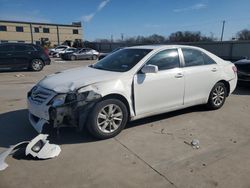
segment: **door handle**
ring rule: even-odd
[[[11,56],[13,54],[7,54],[7,56]]]
[[[212,68],[211,72],[212,71],[213,72],[217,72],[217,68]]]
[[[31,52],[28,52],[28,54],[31,54]]]
[[[177,73],[175,76],[175,78],[182,78],[184,75],[181,73]]]

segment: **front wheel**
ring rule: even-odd
[[[126,124],[128,119],[128,112],[126,107],[124,103],[117,99],[108,99],[101,101],[95,105],[92,111],[88,120],[88,124],[87,127],[90,133],[95,137],[99,139],[105,139],[113,137],[120,133],[122,131]]]
[[[73,61],[76,60],[76,56],[74,55],[73,55],[69,58]]]
[[[92,58],[92,60],[95,60],[99,57],[97,55],[93,55]]]
[[[31,61],[30,68],[32,71],[40,71],[44,68],[44,64],[42,60],[40,59],[34,59]]]
[[[218,109],[222,107],[226,99],[227,94],[227,90],[224,83],[220,82],[216,84],[213,88],[210,94],[209,99],[207,105],[208,108],[214,110]]]

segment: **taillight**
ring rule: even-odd
[[[237,73],[237,68],[234,64],[232,67],[232,71],[233,70],[236,75]]]

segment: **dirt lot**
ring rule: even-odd
[[[202,107],[196,107],[152,117],[131,123],[127,127],[122,133],[115,138],[102,141],[97,141],[85,133],[80,133],[73,129],[64,128],[60,132],[60,138],[53,133],[51,137],[52,142],[60,144],[62,151],[58,158],[47,160],[37,160],[23,157],[23,150],[6,159],[9,166],[5,171],[0,172],[0,187],[6,188],[11,187],[39,188],[48,187],[69,187],[73,188],[84,187],[190,187],[250,187],[250,88],[247,88],[238,88],[227,100],[224,107],[217,111],[207,111]],[[89,64],[92,61],[81,61],[64,63],[57,61],[48,66],[41,72],[6,72],[0,73],[0,152],[18,142],[32,139],[37,134],[30,125],[27,118],[26,101],[26,93],[35,83],[46,75],[62,70]],[[197,150],[184,143],[184,141],[190,142],[194,138],[199,139],[201,148]]]

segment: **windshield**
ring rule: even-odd
[[[144,57],[152,50],[149,49],[121,49],[111,54],[98,62],[92,66],[91,67],[98,69],[106,70],[110,71],[121,72],[125,72],[129,70],[133,67]]]

